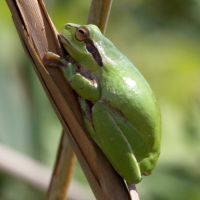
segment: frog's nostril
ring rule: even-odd
[[[69,29],[67,28],[71,27],[71,24],[67,23],[65,26],[65,29]]]

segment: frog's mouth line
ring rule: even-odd
[[[90,53],[99,66],[102,67],[103,65],[103,61],[101,56],[98,50],[95,46],[92,40],[90,39],[85,40],[87,41],[83,41],[85,42],[87,51]],[[71,43],[67,40],[67,38],[62,35],[60,35],[58,36],[62,39],[72,48],[79,53],[81,53],[81,52],[77,50],[77,49],[73,47]],[[62,42],[61,43],[64,45]]]
[[[63,40],[67,42],[67,44],[68,44],[76,51],[80,53],[77,49],[73,47],[71,43],[67,40],[68,39],[63,36],[64,35],[59,35],[59,37],[63,39]],[[62,45],[65,45],[62,43],[61,41]]]

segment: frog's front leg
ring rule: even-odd
[[[89,113],[87,113],[87,104],[82,98],[81,102],[81,106],[83,111],[84,119],[87,129],[93,139],[101,149],[116,170],[127,182],[131,184],[135,184],[141,181],[141,174],[140,169],[135,156],[129,143],[122,130],[118,125],[118,123],[115,119],[114,114],[104,103],[98,102],[92,107],[92,121]]]
[[[69,62],[65,59],[51,52],[48,52],[46,55],[46,59],[50,61],[54,61],[54,65],[52,65],[52,66],[56,65],[56,63],[61,63],[56,66],[59,66],[68,82],[70,83],[72,88],[81,96],[85,99],[89,100],[94,102],[99,100],[101,96],[101,93],[99,85],[95,82],[86,78],[79,73],[78,73],[73,64]]]
[[[49,63],[47,64],[50,66],[56,66],[57,65],[50,65],[53,63],[56,64],[61,67],[62,65],[63,67],[68,65],[69,62],[64,58],[63,58],[60,56],[52,52],[47,52],[45,56],[45,58],[46,60],[51,62],[52,60],[52,63]]]

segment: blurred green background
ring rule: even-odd
[[[141,183],[136,186],[141,200],[200,200],[200,194],[200,86],[200,0],[194,0],[114,0],[108,25],[106,35],[134,64],[141,72],[150,84],[156,95],[161,108],[162,120],[162,148],[160,157],[152,176],[144,177]],[[5,1],[1,0],[0,5],[0,142],[15,150],[33,158],[52,170],[61,133],[61,126],[25,54],[13,23],[10,12]],[[82,24],[86,23],[91,0],[45,0],[45,5],[58,31],[67,22]],[[44,199],[45,193],[34,188],[21,181],[0,171],[0,200],[7,200]],[[73,177],[83,184],[88,186],[89,193],[90,191],[88,184],[77,161]]]

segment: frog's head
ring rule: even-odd
[[[95,71],[104,66],[104,62],[106,61],[106,56],[105,49],[111,46],[106,44],[110,43],[113,44],[106,38],[102,35],[98,27],[94,25],[86,25],[82,26],[75,24],[69,23],[71,24],[67,24],[61,29],[60,36],[60,40],[64,46],[67,51],[73,59],[91,71]]]

